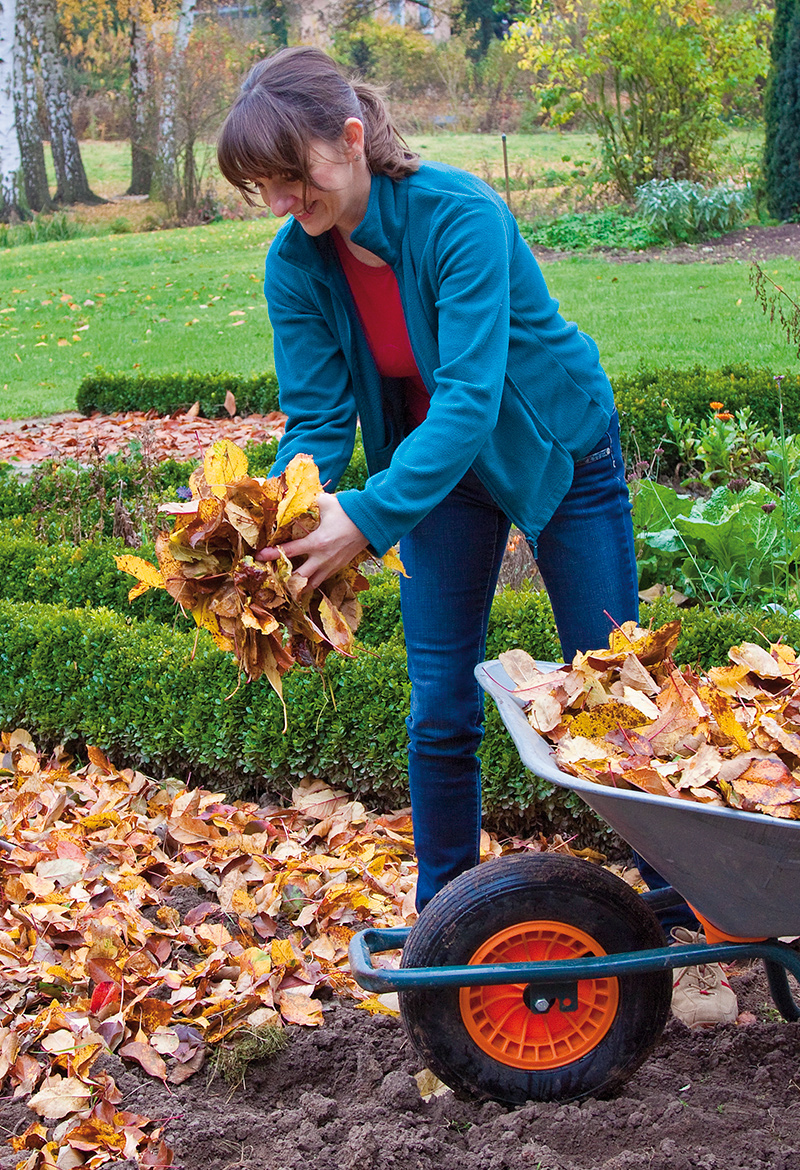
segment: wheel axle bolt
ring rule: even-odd
[[[534,1010],[539,1013],[544,1013],[548,1011],[550,1006],[550,1001],[544,998],[540,998],[534,1001]]]

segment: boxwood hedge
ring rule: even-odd
[[[0,601],[0,726],[25,726],[42,743],[97,744],[116,759],[159,776],[173,774],[238,796],[264,792],[283,797],[302,776],[318,775],[357,794],[370,807],[394,808],[407,803],[405,722],[410,690],[399,620],[395,587],[384,578],[378,584],[373,618],[383,640],[364,645],[352,661],[330,656],[324,677],[298,668],[284,679],[290,729],[283,735],[281,705],[265,681],[250,685],[238,679],[235,662],[216,648],[207,633],[183,633],[152,619],[138,621],[106,609],[79,609],[30,602]],[[482,751],[486,821],[495,828],[576,832],[583,843],[599,840],[606,832],[576,796],[527,773],[491,702]],[[756,625],[770,639],[800,639],[800,622],[767,613],[718,616],[693,609],[684,614],[677,658],[706,666],[724,661],[730,644],[754,638]],[[493,608],[487,656],[519,644],[540,660],[557,658],[557,640],[546,595],[522,589],[499,594]],[[662,602],[642,617],[660,623],[677,615],[674,607]]]

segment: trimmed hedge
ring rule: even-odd
[[[313,671],[294,670],[283,680],[289,715],[289,733],[282,735],[283,712],[267,682],[237,685],[236,663],[216,648],[207,633],[180,633],[152,620],[137,621],[106,610],[73,609],[0,600],[0,724],[8,728],[24,726],[45,746],[60,741],[96,744],[117,760],[161,776],[172,774],[239,796],[264,791],[284,796],[303,775],[320,775],[358,795],[370,807],[394,808],[407,803],[405,717],[408,711],[409,687],[402,636],[397,632],[346,661],[330,655],[323,680]],[[526,772],[493,704],[489,702],[483,754],[485,819],[492,828],[577,832],[581,842],[598,841],[609,833],[575,795]],[[729,645],[754,638],[756,627],[772,640],[800,641],[800,621],[762,612],[720,617],[697,610],[681,612],[661,601],[642,616],[656,625],[680,615],[684,623],[677,658],[707,667],[725,661]],[[557,658],[557,642],[547,596],[522,589],[499,594],[492,611],[488,656],[517,645],[544,660]],[[389,584],[383,580],[375,594],[385,631],[396,602]]]
[[[677,464],[677,451],[668,439],[667,412],[698,423],[710,417],[709,402],[722,402],[726,410],[733,412],[749,405],[756,421],[778,433],[780,404],[774,372],[744,365],[730,365],[718,370],[710,370],[700,366],[679,370],[668,368],[642,368],[633,375],[616,375],[612,380],[621,422],[623,449],[627,465],[632,466],[639,458],[650,462],[657,447],[665,448],[659,464],[663,472],[671,473]],[[800,375],[790,374],[782,378],[781,389],[785,429],[791,433],[800,432]]]
[[[758,423],[777,431],[779,424],[779,400],[773,371],[741,364],[710,370],[700,365],[684,369],[642,367],[633,374],[616,374],[612,381],[621,419],[626,458],[631,465],[640,458],[648,461],[667,435],[666,412],[699,422],[709,417],[709,402],[721,401],[730,412],[749,404]],[[77,393],[77,408],[87,414],[97,409],[109,414],[118,411],[155,409],[164,414],[187,408],[199,400],[203,414],[214,418],[224,413],[224,398],[228,389],[235,394],[238,414],[264,413],[278,408],[277,380],[273,372],[249,378],[223,373],[202,374],[134,375],[99,370],[82,381]],[[800,432],[800,374],[786,374],[781,382],[785,424],[788,431]],[[667,471],[673,470],[677,456],[668,443],[660,465]]]
[[[80,384],[76,396],[77,409],[87,416],[97,411],[104,413],[155,410],[162,415],[189,409],[198,400],[203,417],[214,418],[225,414],[224,402],[228,391],[234,395],[238,415],[266,414],[279,409],[277,378],[273,371],[248,377],[216,371],[207,373],[192,371],[154,375],[134,375],[106,371],[97,366],[94,373],[85,377]]]

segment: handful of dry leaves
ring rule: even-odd
[[[246,453],[230,440],[220,440],[207,450],[202,468],[190,476],[191,501],[161,506],[162,511],[174,516],[173,530],[160,532],[156,542],[157,568],[141,558],[127,554],[116,558],[117,567],[139,579],[129,594],[130,601],[150,588],[163,588],[209,632],[220,649],[233,653],[251,681],[264,675],[282,699],[282,676],[294,663],[320,668],[331,649],[350,656],[362,609],[357,595],[369,585],[358,568],[369,555],[363,552],[317,588],[311,588],[301,570],[283,554],[274,562],[260,563],[253,558],[258,550],[301,538],[319,525],[317,498],[322,489],[317,468],[309,455],[296,455],[282,475],[265,480],[248,476]],[[400,559],[389,553],[383,562],[401,571]]]
[[[603,785],[638,789],[652,794],[765,813],[775,817],[800,820],[800,665],[795,650],[779,642],[766,650],[750,642],[729,649],[730,666],[712,668],[700,676],[689,667],[677,667],[672,656],[680,631],[680,621],[675,621],[650,632],[629,621],[612,633],[608,649],[577,654],[571,663],[553,671],[541,671],[527,652],[516,649],[500,655],[500,662],[514,682],[532,727],[554,745],[557,764],[566,772]]]

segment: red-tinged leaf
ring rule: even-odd
[[[164,1081],[167,1077],[167,1066],[162,1058],[148,1043],[141,1041],[130,1041],[118,1049],[118,1055],[136,1062],[151,1076]]]
[[[184,917],[184,923],[188,926],[194,926],[203,922],[208,916],[219,914],[220,908],[218,903],[205,901],[190,909]]]
[[[224,406],[229,416],[233,417],[236,413],[236,400],[234,395],[229,389],[225,395]]]
[[[118,1001],[120,997],[120,988],[116,983],[109,981],[98,984],[93,990],[90,1002],[90,1013],[95,1014],[107,1005]]]
[[[190,408],[185,412],[184,418],[189,420],[198,418],[200,411],[200,405],[199,400],[194,402]]]

